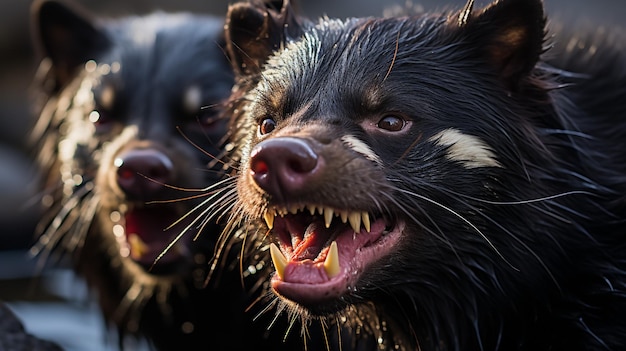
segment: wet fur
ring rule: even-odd
[[[223,51],[223,19],[207,16],[157,13],[141,17],[128,17],[117,19],[95,19],[85,11],[72,5],[50,1],[38,1],[33,6],[33,27],[36,45],[43,60],[35,81],[39,120],[32,137],[40,152],[38,156],[45,181],[43,201],[47,211],[41,224],[41,236],[32,251],[44,262],[69,261],[80,275],[85,277],[108,322],[120,332],[120,346],[128,335],[147,337],[156,348],[166,350],[184,350],[203,349],[222,350],[264,348],[268,341],[263,329],[251,326],[251,316],[245,313],[250,297],[242,287],[236,248],[232,248],[233,256],[217,264],[223,270],[207,284],[206,280],[221,228],[213,221],[178,224],[175,228],[183,235],[180,241],[188,241],[187,259],[173,267],[156,264],[152,270],[121,254],[123,246],[114,235],[111,213],[130,203],[147,208],[165,206],[167,211],[179,210],[185,214],[202,201],[209,203],[212,199],[201,190],[222,178],[220,158],[226,123],[217,117],[221,102],[228,94],[232,85],[232,72]],[[115,181],[117,168],[113,162],[121,153],[134,148],[157,149],[173,161],[175,175],[153,197],[135,199],[121,191]],[[193,112],[183,106],[184,92],[194,84],[202,93]],[[104,89],[114,88],[113,104],[106,101]],[[98,121],[88,119],[93,110],[101,114]],[[87,68],[89,60],[94,60],[98,67]],[[196,241],[189,240],[201,232]]]
[[[256,307],[268,315],[275,305],[278,316],[287,310],[291,323],[321,327],[332,348],[343,338],[343,349],[472,350],[618,350],[626,346],[626,186],[626,53],[622,34],[589,34],[546,28],[541,1],[503,0],[484,9],[471,11],[471,3],[463,11],[407,17],[309,21],[295,15],[288,2],[279,13],[254,3],[232,5],[227,16],[227,44],[237,77],[230,105],[232,139],[235,143],[233,173],[237,183],[223,190],[224,208],[231,208],[230,228],[255,222],[257,229],[248,231],[246,251],[251,262],[268,262],[267,244],[274,239],[261,218],[267,206],[304,201],[341,207],[375,210],[391,220],[403,219],[408,224],[396,249],[369,266],[353,291],[332,302],[316,305],[272,298]],[[250,153],[259,142],[287,136],[300,138],[320,147],[333,171],[298,198],[274,198],[250,181]],[[476,167],[450,155],[450,147],[439,144],[432,137],[449,128],[477,137],[491,147],[498,163]],[[375,122],[390,113],[412,123],[404,134],[383,134],[363,128],[362,120]],[[382,160],[382,165],[354,152],[337,141],[347,134],[358,137]],[[276,128],[265,135],[259,134],[259,125],[268,118],[275,120]]]

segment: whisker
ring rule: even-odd
[[[74,235],[69,236],[68,244],[64,246],[66,252],[74,252],[77,248],[82,247],[87,234],[87,232],[92,223],[100,204],[99,199],[97,194],[91,192],[91,197],[83,200],[83,206],[81,206],[80,215],[77,223],[72,231]]]
[[[459,257],[453,244],[445,235],[435,220],[416,202],[412,202],[419,211],[430,221],[438,232],[438,233],[433,230],[425,225],[419,220],[415,216],[414,214],[409,211],[397,201],[397,199],[390,194],[384,193],[382,195],[399,209],[407,216],[413,221],[413,223],[417,224],[424,230],[447,245],[454,252],[457,257]]]
[[[204,192],[209,191],[214,188],[218,187],[229,181],[233,181],[232,178],[226,178],[210,185],[210,186],[203,188],[184,188],[172,185],[166,183],[160,182],[141,173],[137,172],[137,174],[155,183],[168,188],[179,191],[190,192]]]
[[[468,195],[456,192],[449,189],[441,188],[443,190],[451,194],[470,199],[479,202],[492,205],[501,205],[505,206],[514,205],[522,205],[535,203],[539,202],[543,202],[573,195],[596,195],[592,193],[587,191],[570,191],[538,198],[529,199],[525,200],[511,201],[492,201],[478,198]]]
[[[195,195],[173,199],[161,200],[153,200],[145,202],[146,205],[162,204],[166,204],[184,202],[206,197],[214,194],[214,192],[203,192],[203,193]],[[220,190],[215,190],[218,191]]]
[[[184,227],[181,231],[159,254],[155,259],[149,270],[150,272],[154,267],[160,260],[182,237],[187,231],[197,223],[200,219],[204,215],[210,211],[214,204],[213,203],[201,212],[200,216],[196,217],[191,223]],[[209,201],[211,201],[213,197],[218,195],[220,193],[216,193],[194,208],[173,223],[164,230],[170,229],[182,221],[186,218],[192,213],[196,210],[200,208],[204,205]],[[203,222],[201,222],[201,228],[204,228],[210,217]]]
[[[41,270],[49,258],[53,250],[63,238],[78,218],[80,214],[76,209],[84,198],[90,194],[93,188],[93,183],[85,183],[85,185],[75,190],[72,194],[60,207],[57,213],[40,236],[36,244],[31,247],[30,252],[31,256],[39,256],[38,270]]]
[[[326,348],[327,351],[331,351],[330,346],[330,344],[326,329],[326,326],[323,319],[319,319],[321,329],[322,329],[323,336]]]
[[[275,314],[272,319],[267,328],[267,330],[271,330],[282,313],[285,310],[286,306],[284,303],[279,303],[277,306],[277,310]],[[287,334],[286,332],[285,335],[285,339],[286,341]],[[291,329],[286,329],[289,330]]]
[[[187,212],[177,220],[166,228],[164,230],[170,229],[184,220],[195,212],[203,208],[210,203],[210,205],[205,208],[195,219],[190,226],[194,224],[205,214],[213,208],[219,204],[219,202],[211,202],[221,194],[219,193],[223,191],[228,188],[224,188],[204,195],[209,197],[201,202],[201,203],[195,206]]]
[[[335,322],[337,327],[338,343],[338,351],[343,351],[343,344],[341,334],[341,325],[339,321],[339,319],[336,315],[335,320]]]
[[[476,207],[465,201],[461,201],[464,205],[475,211],[476,214],[479,215],[496,226],[519,244],[523,246],[526,251],[532,255],[543,268],[558,288],[560,289],[560,285],[552,272],[547,265],[539,255],[519,237],[515,235],[508,229]],[[482,203],[497,205],[526,205],[543,202],[561,197],[575,194],[586,193],[586,192],[573,191],[554,195],[540,198],[520,201],[502,202],[489,201],[458,193],[444,187],[435,187],[438,189],[445,192]],[[548,214],[547,210],[537,209],[547,214]]]
[[[401,32],[400,29],[399,27],[396,40],[395,47],[392,59],[390,66],[383,79],[383,82],[385,82],[391,72],[394,65],[395,64],[399,48],[399,40]]]
[[[259,318],[270,310],[277,306],[279,303],[278,298],[276,297],[270,300],[272,301],[270,302],[259,312],[253,317],[253,321],[257,321]],[[270,329],[268,328],[267,328],[268,330]]]
[[[283,338],[283,342],[285,342],[287,339],[290,333],[297,321],[297,317],[294,313],[289,320],[289,322],[288,326],[285,331]]]
[[[227,165],[226,163],[216,156],[208,152],[201,147],[190,139],[182,130],[178,125],[176,128],[179,133],[188,143],[201,152],[206,156],[210,157],[211,159],[221,163],[225,165]]]
[[[512,268],[518,271],[500,252],[494,245],[490,239],[478,228],[470,221],[456,211],[447,206],[429,198],[419,194],[400,188],[396,188],[396,191],[412,196],[419,198],[423,200],[441,208],[453,215],[465,223],[469,226],[477,233],[481,236],[500,258]]]

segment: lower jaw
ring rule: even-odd
[[[301,300],[297,301],[292,300],[285,296],[280,294],[273,287],[273,292],[285,303],[290,306],[290,310],[296,310],[300,314],[310,317],[327,317],[338,313],[343,310],[351,304],[351,299],[347,297],[343,298],[337,298],[325,300],[305,301]]]
[[[326,315],[334,313],[346,307],[353,301],[363,299],[357,291],[363,276],[367,274],[367,270],[385,256],[389,255],[400,241],[404,228],[405,223],[398,223],[392,232],[379,240],[376,245],[364,247],[362,251],[348,262],[344,262],[341,273],[330,281],[318,284],[296,283],[282,280],[275,273],[271,280],[271,287],[277,295],[304,308],[313,315]]]

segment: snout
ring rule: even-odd
[[[295,197],[303,193],[308,185],[321,176],[325,167],[324,159],[303,139],[292,137],[277,137],[262,142],[256,145],[252,151],[250,157],[249,175],[255,184],[271,196],[277,199],[282,199]]]
[[[163,152],[152,148],[144,149],[133,149],[123,152],[115,158],[114,165],[116,168],[116,182],[120,189],[127,195],[134,198],[146,198],[163,190],[174,178],[174,164],[170,158]]]

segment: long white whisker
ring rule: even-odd
[[[187,225],[176,236],[159,254],[152,263],[150,270],[153,269],[158,262],[180,239],[189,230],[194,226],[199,223],[199,231],[193,239],[196,240],[201,230],[205,227],[209,220],[215,216],[218,212],[210,212],[217,206],[221,206],[220,204],[224,198],[228,197],[232,191],[233,187],[224,187],[214,192],[213,194],[194,207],[166,228],[164,230],[170,229],[180,223],[193,214],[201,209],[201,212]],[[226,184],[229,182],[225,179],[221,184]],[[209,213],[211,213],[207,218],[203,218]],[[217,197],[220,201],[214,201]],[[223,194],[224,190],[227,193]]]
[[[398,188],[396,190],[405,194],[419,198],[423,200],[441,208],[450,213],[465,223],[473,229],[477,233],[481,236],[500,258],[508,264],[512,269],[519,270],[511,264],[500,252],[486,235],[470,221],[460,214],[447,206],[422,195],[404,189]]]
[[[429,228],[425,225],[419,220],[409,211],[396,200],[391,194],[383,193],[382,195],[384,196],[414,222],[412,223],[418,224],[421,228],[440,240],[444,243],[458,256],[456,249],[453,244],[445,235],[434,219],[424,210],[416,203],[414,203],[417,208],[435,227],[438,233],[433,230]]]

